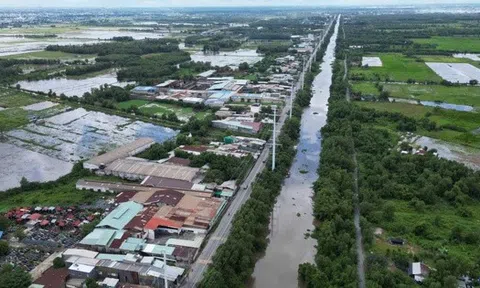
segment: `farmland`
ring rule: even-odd
[[[455,104],[464,105],[468,105],[480,107],[480,87],[472,86],[466,86],[452,87],[440,85],[399,84],[395,84],[383,83],[383,91],[388,91],[391,97],[398,98],[402,98],[415,100],[438,101]],[[354,82],[352,84],[354,92],[360,92],[364,95],[377,95],[380,93],[373,82]]]
[[[89,54],[79,54],[67,53],[59,51],[36,51],[38,52],[33,52],[20,54],[10,55],[1,57],[1,58],[10,59],[52,59],[67,60],[86,59],[93,58],[97,55]]]
[[[181,119],[188,120],[191,116],[195,116],[196,118],[201,119],[205,118],[210,112],[204,111],[198,112],[194,112],[192,107],[182,107],[177,105],[164,103],[152,102],[145,100],[131,100],[123,102],[117,104],[118,108],[122,109],[126,109],[130,108],[134,106],[146,114],[151,115],[159,115],[167,113],[175,112],[177,116]]]
[[[383,67],[370,67],[366,68],[362,67],[352,67],[349,73],[351,79],[358,80],[369,80],[374,81],[378,80],[383,81],[387,80],[405,82],[410,79],[413,79],[417,81],[435,81],[440,82],[442,79],[429,68],[422,61],[418,62],[416,58],[411,58],[401,54],[391,53],[380,53],[369,55],[370,56],[379,56],[383,64]]]
[[[480,38],[476,37],[444,37],[435,36],[425,39],[414,39],[414,43],[425,44],[429,44],[434,45],[437,50],[449,51],[462,52],[473,52],[475,53],[480,52]]]
[[[465,258],[470,265],[474,265],[480,256],[480,249],[478,245],[458,242],[449,240],[452,236],[454,228],[461,232],[464,237],[470,237],[477,233],[476,224],[480,219],[480,208],[475,202],[461,209],[465,209],[472,215],[468,217],[462,216],[462,211],[444,203],[438,203],[434,205],[423,207],[415,206],[406,201],[396,200],[389,200],[385,205],[394,210],[394,217],[392,221],[385,221],[380,224],[385,230],[385,235],[381,238],[398,237],[396,238],[408,239],[410,244],[402,250],[405,252],[415,251],[415,254],[427,256],[423,260],[428,264],[432,264],[429,251],[441,251],[455,257]],[[386,253],[388,248],[393,249],[388,245],[376,245],[376,251]],[[419,226],[426,227],[425,232],[421,235],[415,230],[420,230]]]
[[[40,100],[37,99],[31,96],[30,94],[22,92],[17,90],[5,88],[0,88],[0,107],[5,108],[17,107],[24,106],[39,102]]]
[[[364,107],[372,108],[379,111],[397,112],[416,119],[419,120],[423,118],[427,118],[435,122],[437,126],[442,128],[436,130],[428,131],[422,129],[416,132],[418,133],[427,136],[475,148],[480,148],[480,135],[474,134],[472,132],[480,127],[480,114],[476,113],[463,112],[451,110],[447,110],[404,103],[374,102],[357,102],[357,105]]]

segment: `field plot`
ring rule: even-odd
[[[36,103],[40,101],[29,94],[24,92],[13,89],[0,88],[0,107],[7,108],[17,107],[24,106]]]
[[[6,143],[0,143],[0,191],[19,186],[21,178],[24,177],[30,181],[43,182],[57,179],[58,178],[69,173],[73,165],[73,164],[53,158],[48,156]]]
[[[436,73],[445,80],[454,83],[469,83],[470,80],[480,80],[480,69],[475,67],[470,64],[464,63],[446,63],[428,62],[426,64]]]
[[[476,149],[466,149],[464,147],[428,137],[423,136],[417,138],[414,142],[414,144],[431,149],[433,148],[437,150],[439,157],[458,162],[462,163],[471,168],[475,170],[480,171],[480,151]]]
[[[4,56],[1,58],[14,59],[52,59],[67,60],[71,60],[90,59],[95,57],[97,55],[89,54],[77,54],[67,53],[59,51],[36,51],[38,52],[34,52]]]
[[[133,106],[138,107],[142,112],[150,115],[154,115],[161,116],[162,114],[174,112],[180,120],[184,121],[188,121],[190,117],[194,116],[199,119],[202,119],[210,113],[205,111],[199,112],[194,112],[192,107],[183,107],[172,104],[160,103],[143,100],[130,100],[124,102],[118,103],[118,107],[122,109],[122,108],[127,109]]]
[[[362,66],[377,67],[383,67],[381,59],[378,57],[362,57]]]
[[[427,101],[440,101],[446,103],[461,105],[467,105],[475,107],[480,107],[480,87],[472,86],[466,86],[452,87],[440,85],[401,84],[396,84],[382,83],[383,91],[389,92],[391,97],[396,98],[400,98],[412,100]],[[379,92],[374,83],[370,82],[354,82],[352,85],[352,92],[361,92],[362,95],[379,95]]]
[[[116,73],[110,73],[106,74],[100,75],[94,77],[83,79],[73,79],[59,78],[46,80],[34,81],[21,81],[16,84],[21,84],[21,88],[32,91],[37,91],[47,93],[51,90],[57,94],[57,95],[64,94],[68,97],[77,96],[81,98],[85,92],[90,92],[92,88],[97,88],[104,84],[120,86],[125,86],[129,83],[122,82],[118,82],[116,75]]]
[[[379,111],[397,112],[416,119],[421,119],[428,116],[429,119],[436,122],[438,127],[445,125],[443,129],[432,131],[428,131],[424,130],[418,131],[419,134],[446,141],[463,145],[469,146],[473,148],[480,148],[480,135],[476,132],[480,125],[480,113],[462,112],[453,110],[437,109],[430,107],[419,105],[413,105],[408,103],[372,102],[364,102],[356,102],[357,105],[364,107],[372,108]],[[455,127],[453,130],[448,127]]]
[[[465,54],[453,54],[453,57],[456,58],[462,58],[469,59],[475,61],[480,61],[480,58],[478,54],[473,54],[467,53]]]
[[[246,62],[251,65],[256,63],[262,60],[263,56],[257,53],[256,50],[243,49],[239,49],[231,52],[229,51],[223,51],[217,54],[204,54],[202,50],[191,55],[191,60],[197,62],[210,62],[212,66],[230,66],[233,68],[237,69],[239,64]]]
[[[380,67],[371,67],[367,68],[359,67],[353,67],[349,73],[351,79],[358,80],[364,80],[383,81],[387,80],[405,82],[409,79],[413,79],[417,81],[435,81],[440,82],[441,78],[437,75],[422,62],[418,62],[416,58],[410,58],[398,53],[383,53],[385,54],[378,54],[384,66]]]
[[[44,101],[44,102],[37,103],[22,107],[24,110],[31,111],[39,111],[51,108],[56,106],[60,104],[48,101]]]
[[[451,237],[453,228],[458,226],[461,230],[463,235],[476,234],[477,224],[480,220],[480,210],[478,204],[474,203],[467,204],[461,208],[470,211],[472,215],[468,217],[461,217],[462,213],[459,209],[445,203],[438,203],[432,206],[428,206],[422,211],[412,206],[408,201],[396,200],[389,200],[388,204],[394,207],[395,215],[393,222],[384,221],[381,226],[385,229],[386,237],[397,237],[403,239],[408,239],[408,250],[413,251],[418,255],[425,250],[425,254],[429,255],[428,251],[431,250],[443,251],[449,255],[459,257],[466,260],[472,265],[477,262],[480,254],[480,246],[476,244],[468,244],[464,242],[448,241]],[[416,234],[414,228],[418,226],[422,226],[426,227],[424,231],[427,236]],[[385,245],[384,249],[395,249],[390,245]],[[375,247],[380,250],[383,247]],[[431,260],[427,258],[426,261]]]
[[[62,113],[46,119],[43,125],[39,125],[31,123],[21,128],[7,132],[8,142],[64,161],[73,162],[83,159],[89,158],[96,155],[101,151],[110,149],[115,146],[125,144],[141,137],[150,137],[154,139],[158,142],[162,142],[176,135],[178,133],[171,129],[139,121],[133,121],[129,119],[97,112],[87,111],[82,108]]]
[[[431,44],[436,45],[437,50],[451,51],[466,52],[480,52],[480,38],[476,37],[445,37],[435,36],[430,38],[424,39],[413,39],[414,43],[425,44]]]

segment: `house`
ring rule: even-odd
[[[41,276],[41,277],[34,281],[34,283],[29,287],[42,288],[65,288],[67,280],[69,276],[69,272],[67,268],[62,268],[56,269],[51,267],[45,271]]]
[[[409,276],[413,278],[417,283],[420,283],[424,281],[425,277],[427,277],[430,271],[430,269],[428,266],[421,262],[415,262],[410,264],[408,272]]]
[[[156,94],[157,93],[157,89],[156,87],[146,86],[138,86],[131,90],[132,96],[151,96]]]

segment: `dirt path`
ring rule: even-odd
[[[357,261],[358,261],[357,267],[357,271],[359,279],[359,288],[366,288],[365,273],[365,269],[364,265],[365,255],[363,245],[363,240],[360,222],[359,192],[358,183],[358,170],[357,155],[355,149],[353,155],[353,160],[355,165],[354,174],[354,194],[353,198],[354,210],[354,221],[356,240]],[[343,80],[347,80],[346,79],[348,73],[347,66],[347,60],[345,57],[344,62],[344,71]],[[349,88],[347,86],[346,93],[346,99],[349,103],[351,101],[350,92]]]

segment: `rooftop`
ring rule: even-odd
[[[126,202],[120,204],[101,221],[96,227],[98,228],[102,227],[115,229],[119,230],[124,228],[136,215],[138,213],[143,209],[142,205],[134,202],[130,201]]]
[[[111,229],[96,228],[90,233],[82,239],[79,243],[84,245],[99,246],[107,246],[115,239],[119,239],[123,236],[124,232],[124,231],[113,230]]]
[[[191,182],[197,175],[200,170],[199,168],[185,167],[165,164],[161,164],[154,162],[139,161],[131,159],[118,159],[109,165],[105,170],[106,172],[111,173],[116,173],[129,175],[144,176],[142,177],[148,176],[163,177],[167,178],[183,180]]]
[[[48,268],[45,272],[33,283],[39,285],[43,285],[44,288],[60,288],[65,287],[65,284],[69,275],[68,268],[62,268],[56,269],[52,267]]]
[[[86,165],[90,164],[91,165],[99,166],[103,164],[106,165],[118,159],[134,155],[132,153],[139,149],[148,147],[154,144],[156,142],[150,138],[140,138],[127,144],[117,148],[111,151],[95,157],[85,162]]]

